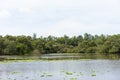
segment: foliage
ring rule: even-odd
[[[34,32],[33,37],[29,36],[25,36],[23,35],[19,36],[15,36],[7,35],[3,37],[4,36],[0,36],[0,55],[28,55],[36,53],[36,54],[55,53],[120,53],[120,34],[114,35],[93,35],[86,33],[82,36],[82,35],[70,37],[66,35],[65,35],[62,37],[53,37],[55,36],[41,37],[37,38],[36,34]]]

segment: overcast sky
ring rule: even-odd
[[[62,36],[65,34],[71,36],[78,35],[86,33],[95,34],[119,34],[120,32],[120,0],[0,0],[0,35],[7,35],[5,34],[14,35],[31,35],[34,33],[35,33],[40,36],[46,36],[50,35],[57,36]]]

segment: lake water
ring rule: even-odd
[[[82,59],[74,60],[76,59],[60,60],[45,60],[27,61],[20,61],[4,62],[0,63],[0,80],[120,80],[120,60],[118,59],[109,59],[108,57],[104,59],[98,58],[100,59],[94,59],[94,57],[90,59]],[[116,57],[112,55],[112,57],[113,57],[115,58]],[[45,59],[45,56],[44,57]]]

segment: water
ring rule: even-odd
[[[120,75],[119,77],[120,71],[120,60],[118,59],[110,59],[104,58],[106,59],[102,59],[98,58],[100,59],[90,59],[84,60],[86,59],[78,60],[45,60],[27,61],[19,62],[13,61],[9,63],[1,63],[0,66],[0,80],[120,80]]]

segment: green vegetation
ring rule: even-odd
[[[13,72],[10,74],[19,74],[19,72],[15,71],[17,72]]]
[[[65,35],[62,37],[53,37],[55,36],[41,37],[37,38],[35,33],[33,36],[34,37],[28,36],[23,36],[25,35],[19,36],[15,36],[7,35],[3,37],[4,36],[0,36],[0,55],[37,55],[53,53],[100,53],[98,54],[103,53],[120,53],[120,34],[114,35],[93,35],[86,33],[85,33],[83,37],[82,35],[70,37]]]
[[[93,77],[97,75],[95,74],[91,74],[92,77],[93,75]]]
[[[53,75],[49,73],[44,73],[39,77],[52,77]]]
[[[70,72],[66,72],[67,75],[72,75],[74,73]]]
[[[77,78],[70,78],[70,80],[77,80]]]

